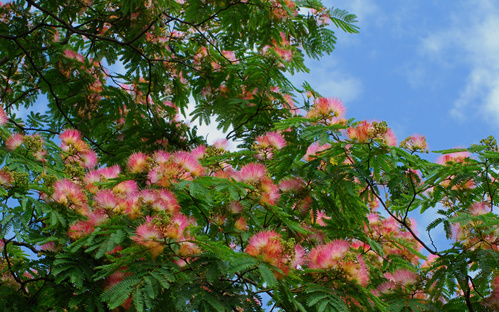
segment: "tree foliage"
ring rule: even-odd
[[[416,134],[399,142],[386,123],[346,119],[345,108],[339,99],[323,97],[309,85],[293,86],[286,77],[306,69],[304,57],[318,58],[333,51],[337,39],[328,24],[348,33],[358,33],[355,16],[341,9],[326,9],[319,0],[214,0],[107,0],[49,1],[17,0],[0,5],[0,211],[0,308],[5,311],[343,311],[493,311],[499,309],[498,240],[499,222],[496,212],[499,158],[496,141],[491,137],[468,149],[444,150],[436,164],[420,156],[427,151],[425,138]],[[240,143],[238,151],[231,151],[223,139],[210,146],[183,119],[189,103],[195,107],[191,117],[205,123],[215,120],[218,127]],[[430,243],[417,232],[413,215],[436,216],[427,229]],[[449,247],[436,247],[432,240],[435,229],[445,233]]]

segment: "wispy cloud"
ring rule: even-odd
[[[316,90],[324,96],[328,97],[331,96],[337,97],[341,99],[346,102],[352,101],[358,98],[362,93],[362,84],[361,80],[347,74],[343,73],[339,71],[334,71],[325,73],[323,72],[319,73],[317,70],[318,75],[324,77],[314,77],[314,81],[313,85]]]
[[[499,3],[491,0],[476,2],[463,1],[463,5],[455,5],[452,14],[452,21],[448,28],[435,32],[422,39],[422,48],[424,53],[433,57],[437,61],[467,66],[469,71],[464,87],[458,95],[450,113],[455,117],[465,120],[470,116],[496,122],[499,116]]]

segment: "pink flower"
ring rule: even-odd
[[[173,161],[177,164],[181,166],[184,170],[188,172],[193,176],[200,176],[204,174],[205,172],[204,168],[201,165],[195,157],[189,153],[187,152],[181,151],[173,154]]]
[[[76,240],[84,237],[90,235],[93,231],[95,227],[93,223],[89,221],[81,220],[79,221],[78,221],[70,227],[68,231],[68,235],[71,239]]]
[[[288,178],[290,179],[282,180],[279,184],[279,189],[284,192],[298,192],[304,189],[305,187],[305,183],[302,178]]]
[[[200,145],[191,151],[191,155],[197,160],[201,159],[205,154],[206,150],[206,146],[202,145]]]
[[[80,156],[81,163],[82,167],[88,169],[95,168],[97,165],[98,161],[96,153],[92,150],[88,150],[86,153],[82,153]]]
[[[55,190],[54,194],[52,196],[53,200],[61,204],[73,204],[79,206],[86,204],[87,199],[81,188],[76,184],[72,183],[69,179],[62,179],[64,180],[59,180],[55,182],[53,186]]]
[[[140,152],[136,153],[135,153],[130,156],[127,162],[127,166],[130,172],[133,173],[141,173],[147,171],[148,163],[146,154]]]
[[[292,60],[293,55],[291,50],[289,49],[284,49],[275,47],[274,50],[277,55],[284,60],[284,61],[289,62]]]
[[[304,264],[306,259],[306,255],[305,250],[301,245],[297,244],[296,246],[295,244],[294,254],[292,258],[290,263],[290,267],[294,269],[300,269],[303,264]]]
[[[235,55],[233,51],[222,51],[222,53],[226,59],[233,63],[237,64],[238,62]]]
[[[453,237],[456,241],[457,242],[462,240],[465,238],[465,234],[463,230],[463,229],[459,223],[453,223],[451,226],[451,231],[452,239]]]
[[[262,192],[261,195],[260,202],[264,204],[269,204],[274,205],[276,201],[280,198],[280,196],[277,185],[275,185],[271,179],[266,177],[262,179],[261,184],[261,188]]]
[[[470,158],[470,153],[466,151],[461,151],[463,152],[458,152],[442,155],[438,158],[436,162],[439,164],[445,165],[451,163],[457,162],[458,163],[463,163],[468,159]]]
[[[340,99],[336,98],[319,98],[315,100],[313,108],[307,113],[306,118],[325,118],[327,119],[336,118],[336,120],[346,117],[345,116],[346,109]]]
[[[225,139],[218,139],[212,144],[214,148],[219,150],[228,151],[229,149],[229,141]]]
[[[154,219],[148,216],[143,224],[139,225],[135,231],[136,236],[132,236],[132,240],[150,250],[153,258],[155,258],[162,253],[165,246],[161,243],[163,239],[163,235],[156,225],[153,223]]]
[[[11,182],[12,178],[10,173],[11,172],[7,171],[7,168],[3,168],[5,169],[0,170],[0,186],[9,186]]]
[[[33,155],[37,160],[42,162],[46,162],[46,159],[44,158],[47,153],[47,151],[43,149],[39,150],[37,150],[37,151],[33,153]]]
[[[165,151],[159,150],[154,153],[153,158],[154,162],[159,165],[159,164],[163,164],[169,161],[171,155]]]
[[[177,253],[178,253],[178,255],[185,257],[187,257],[198,254],[201,252],[200,248],[195,244],[191,242],[183,242],[179,244],[181,246],[180,247]]]
[[[386,272],[385,277],[396,284],[401,286],[405,286],[416,283],[419,277],[418,274],[412,271],[404,269],[399,269],[392,273],[387,273]]]
[[[8,118],[3,108],[0,105],[0,126],[3,126],[7,124],[8,120]]]
[[[180,208],[176,199],[173,193],[166,189],[161,189],[155,193],[155,198],[151,205],[152,209],[158,211],[165,211],[171,214],[173,214],[179,210]]]
[[[246,224],[246,219],[244,217],[240,217],[239,220],[238,218],[234,224],[234,228],[240,231],[247,231],[248,229],[247,222]]]
[[[426,138],[417,134],[414,134],[414,135],[407,138],[403,141],[400,143],[401,147],[405,147],[406,148],[410,151],[419,151],[423,152],[427,150],[428,148],[427,141],[426,143]]]
[[[177,212],[171,218],[171,222],[166,228],[164,235],[167,237],[177,240],[186,240],[184,233],[188,226],[195,225],[195,221],[193,219],[189,218],[181,213]]]
[[[309,267],[313,269],[327,269],[332,268],[337,266],[339,262],[346,254],[349,249],[351,244],[343,239],[337,239],[324,245],[320,245],[312,249],[309,254],[308,259],[309,263]]]
[[[51,252],[57,252],[59,250],[54,241],[50,241],[50,242],[44,244],[40,246],[39,245],[39,249],[42,251]]]
[[[252,256],[256,257],[261,255],[264,261],[276,265],[280,260],[281,252],[283,251],[283,247],[280,242],[281,236],[274,231],[264,231],[257,233],[250,238],[248,245],[245,250],[245,252]]]
[[[102,168],[98,170],[99,176],[106,180],[107,179],[112,179],[117,178],[121,171],[119,165],[114,165],[114,166]]]
[[[157,245],[157,243],[163,240],[163,234],[154,223],[153,224],[154,219],[148,216],[145,222],[137,227],[135,232],[136,236],[131,237],[136,242],[149,248],[155,248]]]
[[[387,235],[391,233],[397,233],[399,229],[399,225],[395,219],[393,218],[389,218],[384,220],[383,219],[381,232],[383,235]]]
[[[266,167],[262,164],[254,163],[250,163],[243,166],[238,173],[238,180],[245,183],[251,183],[260,182],[266,175]]]
[[[6,149],[13,151],[14,150],[21,146],[23,144],[24,136],[21,134],[18,133],[11,135],[5,142]]]
[[[369,281],[369,272],[364,260],[360,255],[357,255],[357,261],[349,261],[343,264],[342,263],[342,268],[347,274],[347,278],[350,280],[354,280],[358,282],[361,286],[366,287]]]
[[[321,226],[326,226],[326,224],[324,221],[324,219],[328,219],[327,220],[331,219],[331,217],[327,216],[324,211],[318,211],[315,219],[315,223]],[[311,211],[311,222],[313,222],[314,218],[314,217]]]
[[[129,180],[118,183],[113,189],[113,192],[123,198],[138,193],[138,186],[136,181],[132,180]]]
[[[256,138],[256,143],[262,148],[271,147],[276,149],[279,150],[286,146],[286,141],[280,133],[276,132],[269,132],[264,135]]]
[[[94,198],[96,207],[101,208],[107,210],[113,210],[118,204],[118,200],[115,196],[112,190],[102,190],[97,192]]]
[[[393,129],[388,128],[382,137],[382,141],[386,144],[390,146],[396,146],[397,144],[397,140],[393,131],[391,130]]]
[[[469,210],[471,214],[476,216],[486,214],[490,211],[491,213],[490,208],[487,202],[482,201],[482,202],[475,203],[471,206]]]
[[[332,146],[328,143],[326,143],[322,145],[321,146],[319,142],[315,142],[307,148],[307,150],[305,156],[303,156],[303,159],[307,161],[310,161],[316,158],[320,153],[321,152],[330,148]]]
[[[104,210],[100,209],[96,209],[90,213],[88,217],[90,223],[96,226],[104,223],[107,221],[108,217],[107,213]]]
[[[295,209],[301,214],[299,215],[305,215],[309,210],[312,203],[312,198],[309,196],[307,196],[297,201],[296,204],[294,208]]]
[[[67,49],[64,52],[64,57],[72,59],[76,59],[76,53],[74,51]]]
[[[74,144],[78,143],[81,139],[81,132],[75,129],[67,129],[59,135],[59,136],[61,140],[62,141],[67,144]]]
[[[371,132],[373,128],[371,124],[372,123],[370,123],[366,121],[361,122],[363,123],[358,124],[354,127],[351,127],[347,129],[347,134],[351,140],[361,142],[365,142],[370,138]]]
[[[437,255],[432,254],[428,255],[426,260],[423,263],[421,267],[426,268],[430,268],[434,261],[440,256]]]
[[[67,129],[62,133],[60,134],[61,144],[61,149],[66,152],[67,152],[71,151],[70,147],[73,147],[76,152],[79,153],[85,153],[89,152],[90,148],[87,145],[81,138],[82,137],[81,132],[75,129]]]

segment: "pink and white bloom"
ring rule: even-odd
[[[322,145],[318,142],[315,142],[308,147],[306,153],[303,157],[304,160],[309,161],[310,161],[316,158],[320,153],[321,152],[330,148],[332,146],[328,143],[326,143]]]
[[[5,142],[6,149],[12,151],[16,149],[22,145],[24,140],[24,136],[21,134],[18,133],[11,135]]]
[[[136,228],[135,235],[131,239],[139,244],[144,246],[150,250],[153,257],[157,256],[163,251],[164,247],[161,243],[163,239],[163,235],[160,229],[153,223],[154,219],[148,216],[145,222]]]
[[[92,150],[88,150],[87,152],[83,153],[80,155],[80,159],[82,167],[88,169],[95,168],[97,165],[98,161],[96,153]]]
[[[298,192],[304,189],[305,187],[305,183],[302,178],[296,177],[298,178],[291,178],[284,180],[282,180],[279,184],[279,189],[283,192]]]
[[[286,141],[280,133],[276,132],[268,132],[266,135],[260,136],[256,138],[256,144],[255,149],[259,152],[257,156],[258,159],[273,159],[273,150],[279,150],[286,146]]]
[[[173,154],[173,162],[181,166],[184,170],[188,172],[193,176],[200,176],[205,174],[205,170],[195,157],[191,154],[187,152],[183,151],[181,151]]]
[[[101,208],[107,210],[113,210],[118,204],[118,200],[112,190],[102,190],[97,192],[94,198],[96,207]]]
[[[460,151],[462,152],[458,152],[442,155],[438,158],[436,162],[439,164],[445,165],[449,163],[455,163],[453,162],[463,163],[468,159],[469,159],[471,155],[469,152],[465,151]]]
[[[281,254],[283,247],[280,241],[282,237],[274,231],[263,231],[258,233],[257,233],[251,237],[247,246],[245,252],[252,256],[256,257],[261,255],[264,261],[272,264],[276,265],[280,262]]]
[[[3,108],[3,107],[0,106],[0,126],[3,126],[7,124],[8,120],[8,118]]]
[[[404,269],[399,269],[392,273],[385,273],[385,277],[396,284],[397,285],[404,286],[404,287],[408,285],[414,284],[418,281],[419,275],[416,273],[412,271]]]
[[[340,260],[345,256],[351,245],[350,243],[341,239],[337,239],[324,245],[320,245],[316,247],[311,250],[308,256],[308,263],[310,268],[315,269],[327,269],[334,268],[338,266]]]
[[[229,141],[225,139],[218,139],[217,140],[216,139],[212,145],[213,147],[214,148],[219,150],[228,151],[230,147]]]
[[[250,163],[243,166],[238,173],[237,178],[237,180],[246,183],[254,183],[259,182],[265,177],[267,173],[266,168],[263,164],[254,163]]]
[[[222,51],[223,56],[228,60],[233,63],[237,64],[238,62],[235,55],[233,51]]]
[[[164,235],[167,237],[177,240],[184,240],[188,239],[189,235],[185,232],[187,227],[190,226],[195,225],[195,220],[192,218],[190,218],[179,212],[174,214],[171,218],[171,222],[166,228]]]
[[[67,179],[62,179],[64,180],[59,180],[55,182],[53,186],[55,190],[54,194],[52,196],[53,200],[61,204],[73,204],[79,206],[85,205],[87,200],[86,196],[80,186],[74,183]]]
[[[415,134],[407,138],[401,143],[401,147],[404,147],[411,151],[425,151],[429,148],[428,147],[425,137],[418,134]]]
[[[471,214],[476,216],[486,214],[490,212],[491,212],[489,205],[487,202],[481,201],[483,202],[478,202],[473,204],[470,208],[469,210]]]
[[[78,221],[70,227],[68,231],[68,235],[71,239],[76,240],[84,237],[89,235],[94,231],[95,227],[95,226],[91,221],[81,220],[79,221]]]
[[[333,118],[340,119],[345,117],[346,110],[341,100],[337,98],[316,98],[314,105],[311,110],[307,113],[306,118],[324,118],[328,119]]]
[[[240,231],[247,231],[248,229],[247,223],[245,217],[240,217],[240,218],[236,220],[234,224],[234,228]]]
[[[148,159],[147,161],[148,156],[146,154],[139,152],[132,154],[128,159],[127,164],[128,170],[132,173],[139,173],[146,172],[148,167]]]
[[[60,140],[67,144],[75,144],[80,141],[82,136],[80,131],[79,131],[75,129],[66,129],[66,130],[62,132],[59,136]]]
[[[11,175],[9,171],[7,171],[7,168],[3,168],[5,169],[0,170],[0,186],[4,186],[2,187],[9,186],[10,184],[12,179]]]

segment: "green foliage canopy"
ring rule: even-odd
[[[304,57],[318,58],[333,51],[337,39],[328,24],[350,33],[357,33],[355,16],[339,9],[326,9],[320,1],[264,0],[215,1],[119,0],[42,1],[20,0],[0,5],[0,211],[0,307],[6,311],[264,311],[493,311],[499,307],[498,247],[497,188],[499,154],[493,137],[467,149],[442,151],[437,164],[419,157],[426,149],[425,137],[414,135],[398,144],[392,131],[384,122],[357,122],[347,117],[340,99],[321,97],[310,85],[292,86],[286,75],[305,70]],[[230,152],[223,141],[210,146],[178,115],[185,112],[190,101],[195,108],[192,117],[208,124],[213,117],[219,127],[241,142],[239,152]],[[428,233],[441,226],[452,243],[446,251],[426,243],[419,235],[409,214],[430,212],[439,216],[428,226]]]

